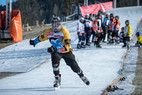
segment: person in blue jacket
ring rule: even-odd
[[[102,27],[103,31],[103,39],[102,37],[103,42],[105,42],[106,36],[106,34],[108,30],[108,26],[110,13],[106,13],[106,17],[104,18]]]

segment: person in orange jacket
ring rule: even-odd
[[[115,19],[113,14],[111,12],[110,17],[110,19],[108,25],[108,32],[107,39],[108,43],[111,43],[112,37],[112,28],[115,22]]]
[[[97,48],[101,48],[101,45],[100,44],[102,32],[103,32],[102,29],[101,24],[102,26],[101,15],[99,13],[97,17],[93,22],[93,27],[92,28],[94,32],[95,37],[94,38],[94,46],[95,44]]]
[[[113,44],[115,40],[116,44],[119,44],[119,38],[120,40],[119,36],[118,31],[119,33],[120,25],[119,16],[115,16],[115,22],[113,23],[112,30],[112,42]]]

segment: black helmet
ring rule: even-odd
[[[102,10],[100,10],[99,9],[98,14],[99,12],[102,13]]]
[[[60,17],[53,15],[52,22],[51,20],[52,24],[55,23],[61,24],[61,22]]]
[[[129,20],[126,20],[125,23],[127,27],[129,24]]]
[[[129,24],[129,20],[127,20],[124,22]]]
[[[93,17],[93,14],[89,14],[89,17]]]
[[[126,28],[122,27],[121,30],[124,30]]]
[[[115,19],[119,20],[119,16],[115,16]]]
[[[112,14],[111,12],[110,17],[114,17],[113,12]]]

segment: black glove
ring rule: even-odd
[[[29,42],[31,46],[32,44],[35,48],[36,43],[35,45],[34,40],[30,40]]]
[[[47,51],[52,54],[53,53],[57,52],[57,51],[56,47],[51,46],[51,47],[48,48]]]

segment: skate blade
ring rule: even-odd
[[[89,86],[90,84],[90,82],[88,80],[85,84]]]
[[[54,89],[55,91],[60,90],[60,86],[58,87],[54,87]]]

